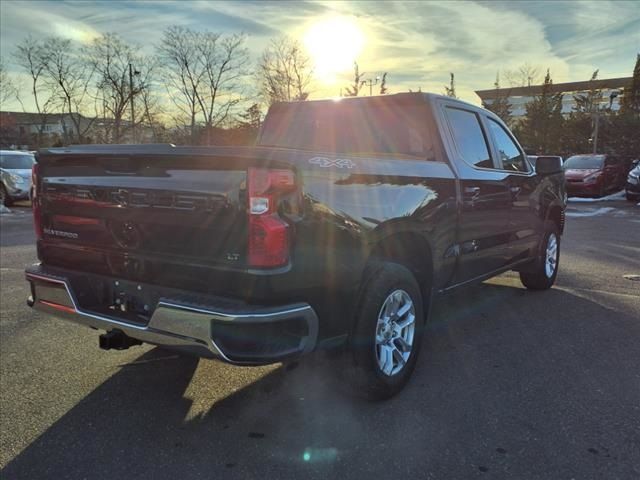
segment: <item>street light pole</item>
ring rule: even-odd
[[[595,123],[593,143],[593,153],[596,154],[597,152],[598,135],[599,131],[600,116],[600,112],[596,110],[595,114],[595,118],[594,119]]]
[[[364,82],[368,83],[370,91],[370,96],[372,96],[372,87],[378,83],[379,77],[376,77],[375,80],[375,84],[372,79],[367,80]]]
[[[132,143],[135,143],[135,123],[134,106],[133,83],[133,68],[131,63],[129,63],[129,81],[130,91],[131,113],[132,135]]]
[[[601,111],[598,104],[596,102],[595,111],[593,114],[594,125],[593,140],[593,153],[596,154],[598,153],[598,137],[599,131],[600,115]],[[619,96],[620,92],[618,91],[612,91],[609,96],[609,113],[611,113],[613,102],[615,98]],[[606,114],[606,109],[602,111]]]

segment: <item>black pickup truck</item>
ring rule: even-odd
[[[255,147],[178,147],[171,145],[95,145],[41,150],[34,171],[34,212],[39,263],[25,271],[31,286],[29,306],[103,331],[100,347],[122,349],[145,342],[241,365],[256,365],[290,360],[315,349],[340,346],[356,385],[369,397],[387,398],[401,389],[414,369],[434,295],[511,270],[519,271],[523,284],[530,289],[549,289],[556,279],[566,200],[562,170],[558,157],[538,157],[535,172],[517,141],[494,114],[464,102],[432,94],[410,93],[387,96],[275,104],[270,109]]]

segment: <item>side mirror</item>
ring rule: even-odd
[[[563,171],[563,165],[562,158],[558,156],[539,156],[536,161],[536,173],[539,175],[549,175],[559,173]]]

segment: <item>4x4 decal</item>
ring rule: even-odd
[[[331,167],[344,168],[350,169],[357,165],[349,159],[333,159],[326,157],[314,157],[309,159],[309,163],[317,165],[321,167],[327,168]]]

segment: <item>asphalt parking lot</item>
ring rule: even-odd
[[[640,479],[640,283],[624,276],[640,273],[640,206],[618,199],[600,202],[570,203],[557,285],[549,292],[527,292],[512,272],[439,299],[413,380],[399,396],[385,403],[368,403],[354,397],[332,379],[332,365],[315,356],[295,367],[236,368],[212,361],[190,359],[144,345],[117,353],[98,350],[96,332],[32,312],[25,304],[28,291],[22,269],[36,260],[29,208],[22,206],[0,217],[1,238],[0,403],[0,475],[3,479],[76,478],[397,478]]]

